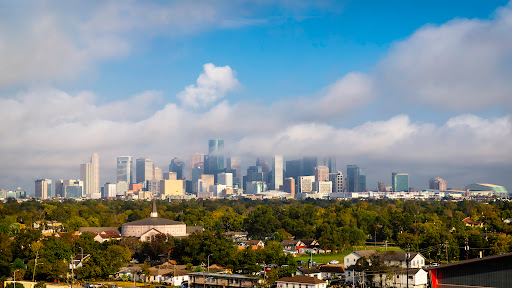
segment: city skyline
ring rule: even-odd
[[[106,2],[62,4],[56,1],[6,3],[0,27],[9,32],[0,34],[1,50],[0,111],[4,117],[0,127],[0,190],[22,188],[33,195],[35,179],[81,179],[78,165],[96,151],[101,158],[99,185],[116,180],[116,157],[123,155],[152,158],[156,166],[165,169],[175,156],[187,161],[192,153],[210,153],[205,144],[210,139],[224,139],[223,158],[240,157],[244,172],[260,155],[270,161],[274,155],[282,155],[285,161],[298,159],[304,156],[335,157],[337,167],[355,164],[365,169],[367,189],[375,188],[378,180],[387,183],[392,172],[404,171],[411,175],[409,186],[423,188],[431,177],[443,177],[450,187],[462,187],[471,183],[497,183],[512,191],[512,147],[512,128],[509,60],[512,55],[511,35],[512,5],[507,1],[432,1],[421,3],[400,0],[392,3],[348,1],[274,1],[164,2]]]

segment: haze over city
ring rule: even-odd
[[[36,178],[75,179],[80,177],[80,164],[87,162],[94,152],[100,156],[100,184],[116,180],[116,156],[150,157],[157,167],[166,168],[174,157],[186,159],[193,153],[208,153],[208,139],[224,139],[226,156],[241,157],[243,171],[261,156],[270,161],[275,154],[283,155],[285,161],[307,156],[336,156],[338,169],[345,173],[346,165],[355,164],[366,169],[368,189],[375,189],[378,180],[390,184],[392,172],[408,172],[410,186],[425,190],[431,177],[443,177],[450,187],[461,188],[470,183],[495,183],[512,191],[512,124],[511,113],[512,5],[506,1],[432,1],[420,4],[409,1],[394,1],[390,3],[353,1],[280,1],[72,2],[16,2],[3,3],[0,8],[0,126],[0,189],[22,188],[32,195]]]

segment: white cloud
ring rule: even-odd
[[[208,63],[203,65],[204,72],[198,77],[196,86],[193,84],[186,87],[184,91],[180,92],[177,96],[181,101],[183,105],[194,108],[203,108],[211,104],[224,97],[226,93],[233,90],[239,86],[239,83],[232,70],[229,66],[217,67],[213,63]]]
[[[508,105],[512,104],[510,93],[512,89],[512,71],[510,67],[512,63],[512,6],[510,5],[498,10],[494,18],[490,20],[470,19],[456,19],[439,26],[428,25],[418,30],[411,36],[405,40],[397,43],[392,47],[388,55],[377,68],[376,76],[380,83],[380,87],[388,91],[390,95],[397,95],[407,102],[412,103],[428,104],[439,109],[446,109],[458,111],[473,111],[488,107],[495,107],[504,103]]]

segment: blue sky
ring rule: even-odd
[[[444,177],[450,187],[460,187],[473,182],[488,182],[504,185],[512,191],[512,181],[504,176],[512,172],[511,161],[512,121],[510,117],[512,76],[512,5],[505,1],[263,1],[135,1],[7,2],[0,5],[0,110],[5,119],[1,127],[0,162],[9,163],[0,169],[0,188],[12,189],[19,185],[31,192],[35,178],[69,179],[79,177],[79,167],[94,151],[100,154],[102,182],[115,181],[115,156],[122,154],[152,158],[164,171],[172,158],[178,156],[188,159],[189,153],[204,152],[208,138],[224,138],[231,154],[241,156],[246,167],[260,155],[284,154],[285,160],[306,155],[337,155],[340,171],[348,164],[359,164],[367,170],[370,189],[379,181],[390,182],[391,171],[410,172],[413,186],[424,189],[430,177]]]

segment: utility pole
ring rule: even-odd
[[[408,276],[410,275],[408,275],[409,269],[408,271],[409,267],[409,261],[410,257],[409,248],[409,244],[407,245],[406,260],[406,280],[407,286],[405,287],[409,288],[409,280]]]
[[[203,271],[203,284],[204,288],[206,287],[205,274],[205,263],[203,262],[202,264],[201,262],[201,266]]]
[[[35,272],[37,264],[38,255],[38,251],[36,251],[36,256],[34,264],[33,273],[32,282],[34,282],[35,278]]]
[[[465,241],[466,258],[466,260],[468,260],[469,248],[468,242],[468,238],[466,238]]]
[[[449,263],[448,254],[448,241],[445,242],[445,247],[446,255],[447,263]]]

